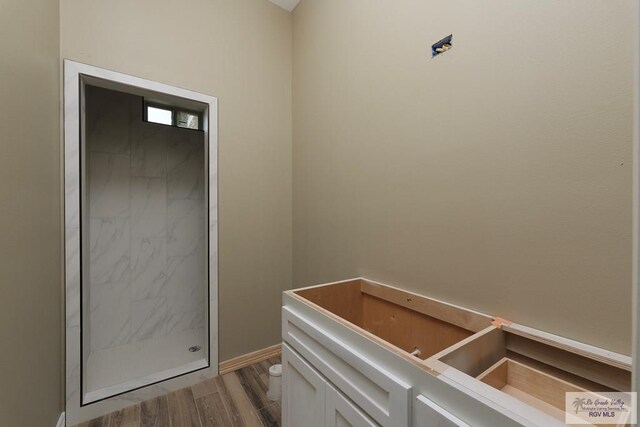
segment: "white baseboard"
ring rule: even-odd
[[[56,427],[65,427],[66,425],[66,421],[65,412],[61,412],[60,416],[56,425]]]

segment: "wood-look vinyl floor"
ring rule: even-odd
[[[270,401],[266,395],[268,387],[268,370],[271,365],[280,362],[280,358],[273,358],[224,375],[112,413],[80,424],[75,427],[241,427],[280,427],[281,413],[280,403]]]

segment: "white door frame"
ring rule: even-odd
[[[66,364],[66,422],[71,425],[114,411],[218,375],[218,181],[217,177],[218,161],[218,101],[215,97],[72,61],[64,60],[64,172],[65,314]],[[124,384],[117,394],[112,390],[103,396],[91,396],[83,390],[82,372],[81,287],[81,181],[81,167],[84,102],[82,88],[86,83],[107,88],[118,88],[132,94],[169,99],[181,107],[203,112],[205,139],[205,155],[208,165],[205,169],[208,200],[208,222],[204,228],[208,230],[209,294],[207,332],[209,336],[208,352],[203,359],[171,372]]]
[[[633,294],[632,301],[633,306],[632,345],[633,370],[632,377],[632,391],[640,392],[640,324],[640,250],[640,4],[636,0],[634,4],[635,9],[634,13],[635,17],[634,52],[634,109],[633,118],[634,122],[633,143],[633,236],[632,266],[633,270],[632,279]]]

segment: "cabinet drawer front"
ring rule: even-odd
[[[282,399],[282,415],[283,427],[298,427],[302,426],[317,427],[324,427],[325,419],[326,381],[306,362],[285,344],[282,347],[283,382]]]
[[[376,423],[359,408],[345,396],[334,388],[334,387],[327,383],[326,390],[326,427],[379,427],[379,424]]]
[[[384,427],[401,427],[409,425],[411,397],[411,387],[368,359],[345,343],[337,339],[329,332],[313,324],[307,319],[287,307],[283,307],[283,338],[289,344],[332,383],[368,414],[371,418]]]
[[[469,425],[465,423],[436,404],[427,398],[421,395],[416,398],[416,419],[414,423],[415,426],[424,427],[469,427]]]

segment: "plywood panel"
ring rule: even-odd
[[[559,419],[564,419],[565,401],[565,393],[570,392],[585,392],[585,389],[520,363],[507,358],[503,358],[476,378],[481,381],[543,411]]]
[[[473,377],[477,376],[490,366],[504,357],[506,352],[505,347],[505,335],[503,331],[491,326],[466,341],[447,349],[438,355],[434,356],[447,365],[451,366]]]
[[[421,350],[420,358],[424,359],[472,335],[472,332],[448,323],[376,297],[365,294],[361,297],[363,302],[362,316],[364,329],[408,352],[412,352],[417,347]]]
[[[491,317],[459,307],[455,306],[414,293],[400,289],[366,280],[362,280],[361,289],[363,293],[388,301],[415,311],[472,331],[478,332],[491,325],[492,319]]]
[[[615,392],[616,390],[601,384],[552,366],[511,351],[507,351],[506,356],[510,359],[521,363],[555,377],[574,384],[588,390],[597,390],[603,392]]]
[[[548,414],[560,420],[565,420],[565,414],[564,410],[559,409],[552,405],[542,400],[536,398],[531,395],[524,392],[512,386],[507,385],[502,388],[503,392]]]
[[[313,303],[329,311],[358,326],[362,326],[362,304],[361,279],[330,285],[310,288],[297,291],[295,293]]]
[[[508,373],[508,364],[505,359],[501,359],[501,360],[484,372],[477,377],[477,379],[495,388],[499,389],[503,389],[507,385]]]
[[[303,289],[294,292],[299,296],[331,312],[341,318],[358,326],[409,353],[413,352],[416,347],[421,351],[420,358],[424,359],[470,336],[476,329],[490,325],[491,318],[394,288],[359,279]]]
[[[629,371],[589,358],[576,354],[572,352],[534,341],[518,335],[511,334],[507,334],[507,349],[514,352],[577,375],[619,391],[626,391],[630,389],[631,375]]]
[[[555,378],[540,371],[536,370],[514,361],[507,361],[507,383],[511,386],[552,405],[560,409],[564,410],[565,406],[565,394],[568,392],[585,392],[586,390],[568,382]]]

